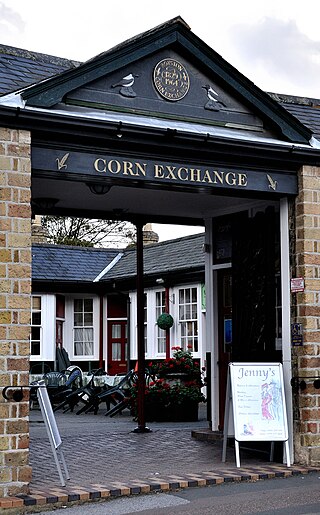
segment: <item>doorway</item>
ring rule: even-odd
[[[110,375],[122,374],[128,372],[128,327],[127,310],[128,296],[119,294],[108,296],[107,307],[107,370]]]
[[[108,320],[108,373],[111,375],[126,373],[127,369],[127,320]]]

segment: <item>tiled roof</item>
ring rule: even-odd
[[[10,46],[0,45],[0,95],[12,92],[26,87],[58,74],[68,69],[77,67],[80,63],[74,61],[16,48]]]
[[[24,88],[75,67],[80,66],[80,62],[44,54],[4,45],[0,45],[0,96]],[[307,127],[313,131],[315,137],[320,139],[320,100],[318,99],[299,97],[274,93],[268,93],[272,98],[276,100]]]
[[[205,255],[202,249],[204,241],[204,234],[198,234],[150,245],[144,247],[144,275],[164,274],[195,270],[204,270],[205,262]],[[123,257],[102,279],[103,280],[130,278],[136,276],[136,253],[133,249],[126,252]]]
[[[45,244],[33,244],[32,249],[32,281],[59,281],[72,283],[77,282],[92,282],[113,260],[120,252],[124,252],[122,258],[100,279],[104,281],[110,281],[114,279],[128,279],[136,277],[136,249],[131,249],[123,251],[118,249],[104,249],[88,247],[79,247]],[[144,275],[162,274],[195,270],[204,270],[205,260],[202,248],[205,236],[201,234],[176,239],[144,247]]]
[[[32,247],[32,279],[40,281],[86,282],[92,282],[104,268],[108,266],[119,253],[119,249],[106,249],[45,244],[34,244]]]
[[[80,62],[75,61],[21,49],[4,45],[0,45],[0,96],[26,87],[70,69],[79,66]],[[313,131],[315,137],[320,138],[320,100],[272,93],[268,94],[276,100],[301,122]]]
[[[285,95],[270,93],[270,95],[276,100],[293,115],[297,118],[306,126],[311,130],[316,138],[320,140],[320,99],[309,98]]]

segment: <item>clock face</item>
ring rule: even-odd
[[[160,61],[155,67],[153,77],[155,88],[162,97],[170,101],[177,101],[182,99],[189,91],[190,81],[189,75],[186,68],[181,63],[174,59],[168,58]]]

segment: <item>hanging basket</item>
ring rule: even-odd
[[[173,325],[174,321],[172,316],[170,314],[166,313],[162,313],[158,318],[157,320],[157,324],[159,328],[165,330],[170,329]]]

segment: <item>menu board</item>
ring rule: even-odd
[[[283,380],[283,372],[281,363],[230,363],[229,367],[231,384],[231,394],[233,410],[234,432],[235,439],[239,441],[286,441],[288,438],[288,429]]]

